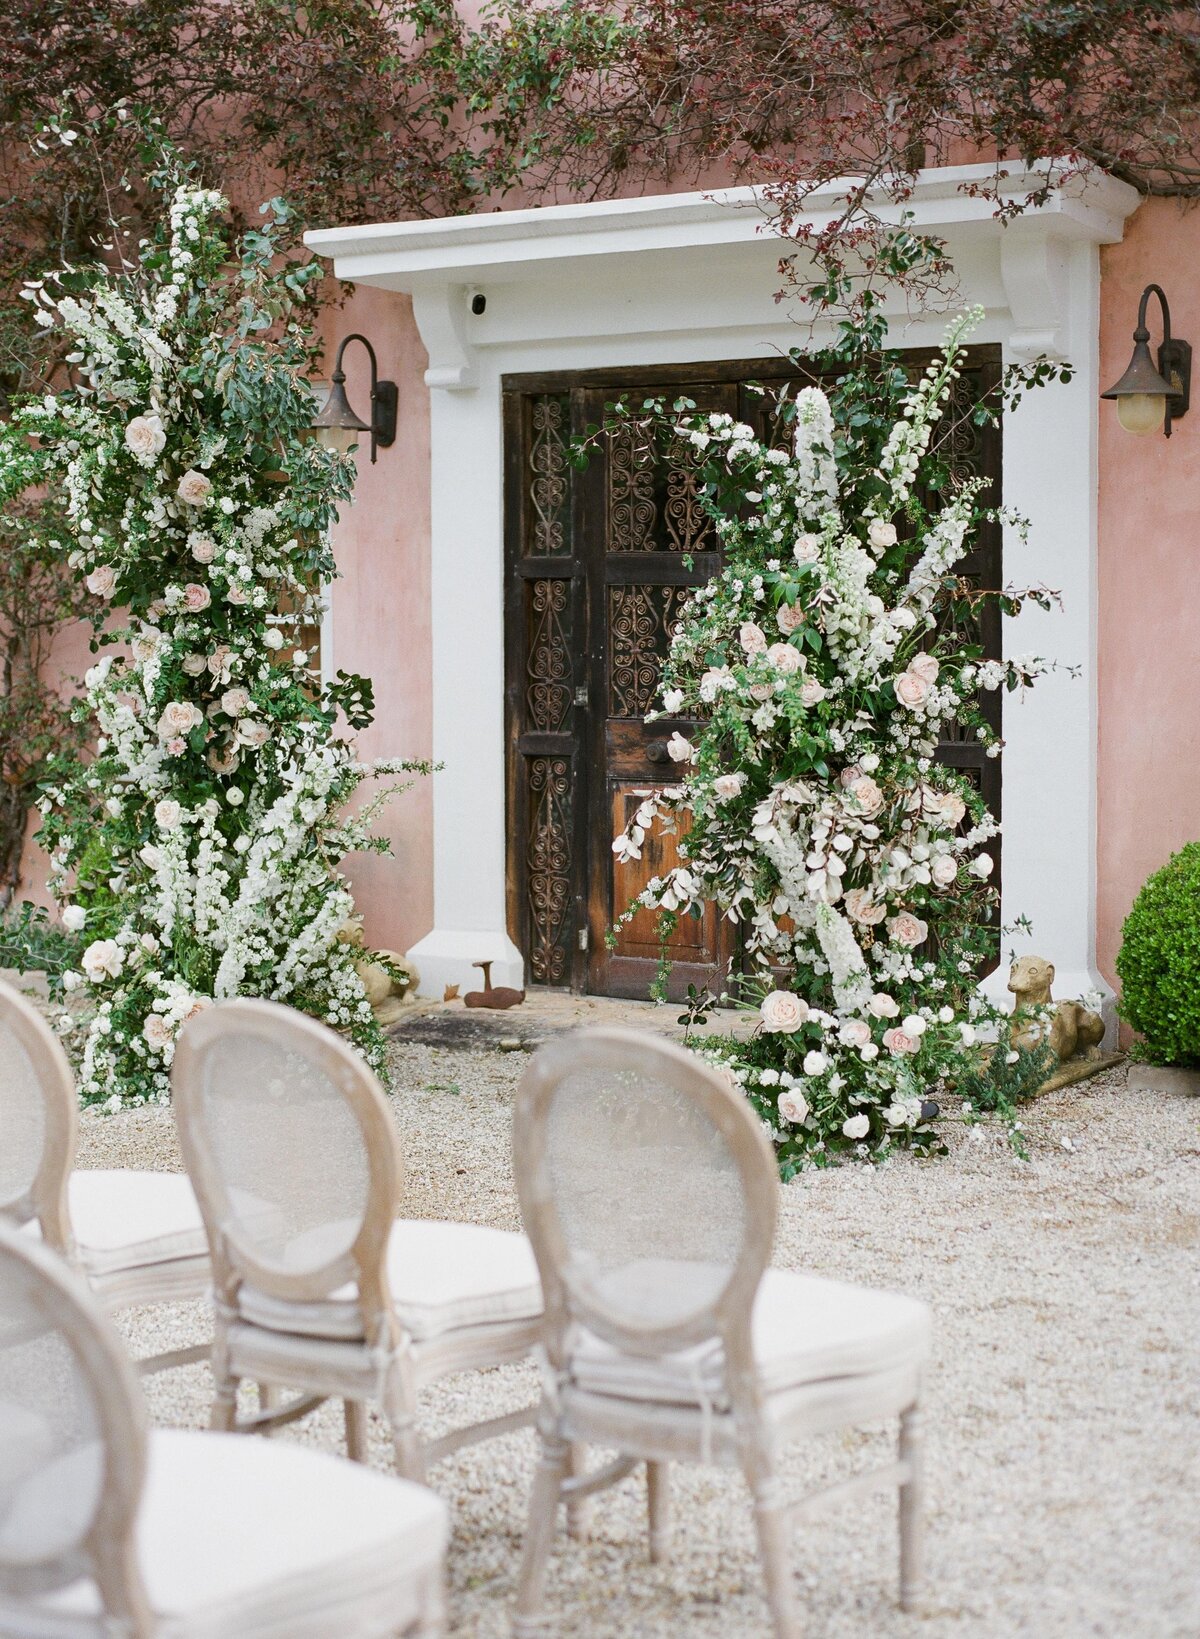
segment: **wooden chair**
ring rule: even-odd
[[[447,1375],[523,1359],[539,1339],[542,1303],[535,1261],[524,1235],[466,1224],[396,1219],[402,1173],[399,1145],[382,1090],[369,1068],[342,1038],[307,1016],[273,1002],[241,999],[219,1002],[184,1026],[173,1065],[173,1099],[183,1151],[210,1237],[216,1317],[213,1368],[217,1383],[212,1426],[268,1429],[300,1416],[331,1395],[345,1401],[347,1446],[352,1457],[365,1458],[364,1402],[377,1401],[390,1425],[399,1471],[409,1479],[423,1479],[426,1466],[465,1444],[530,1424],[534,1407],[463,1428],[423,1446],[415,1422],[419,1389]],[[235,1392],[242,1377],[298,1391],[298,1400],[237,1423]]]
[[[184,1174],[133,1170],[73,1170],[78,1134],[77,1098],[71,1070],[60,1043],[36,1007],[10,987],[0,983],[0,1219],[35,1234],[75,1265],[110,1312],[131,1306],[195,1300],[205,1295],[211,1282],[207,1238],[191,1185]],[[206,1358],[206,1344],[156,1356],[140,1363],[145,1373]]]
[[[922,1578],[920,1383],[929,1348],[929,1311],[908,1298],[767,1267],[777,1219],[778,1181],[771,1149],[757,1116],[723,1076],[678,1046],[626,1030],[600,1028],[550,1042],[530,1063],[518,1092],[513,1137],[518,1196],[541,1273],[545,1305],[546,1388],[539,1417],[542,1453],[533,1486],[514,1632],[523,1639],[542,1631],[543,1584],[559,1503],[576,1501],[647,1462],[652,1560],[668,1553],[668,1463],[677,1459],[736,1465],[743,1469],[752,1497],[769,1602],[778,1639],[799,1635],[787,1538],[798,1508],[785,1500],[778,1474],[778,1454],[787,1443],[823,1430],[899,1415],[899,1460],[820,1494],[821,1500],[885,1484],[900,1486],[901,1603],[914,1608]],[[619,1458],[593,1475],[570,1476],[571,1446],[576,1442],[617,1450]]]
[[[425,1489],[290,1442],[249,1442],[228,1435],[172,1430],[148,1432],[144,1401],[121,1340],[75,1271],[30,1237],[0,1229],[0,1633],[18,1639],[272,1639],[380,1639],[401,1633],[431,1639],[444,1635],[443,1558],[449,1525],[444,1503]]]

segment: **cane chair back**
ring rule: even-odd
[[[143,1595],[127,1551],[145,1471],[146,1430],[143,1404],[132,1367],[116,1333],[74,1273],[55,1254],[28,1237],[3,1227],[0,1231],[0,1599],[23,1600],[87,1577],[96,1578],[111,1616],[129,1618],[135,1632]]]
[[[728,1345],[736,1338],[747,1352],[751,1306],[774,1240],[778,1187],[772,1158],[758,1119],[722,1074],[673,1044],[623,1029],[584,1030],[547,1044],[531,1062],[520,1087],[513,1126],[516,1180],[525,1223],[541,1272],[550,1337],[561,1353],[566,1328],[575,1321],[623,1351],[650,1357],[719,1338]]]
[[[350,1046],[325,1026],[278,1003],[236,998],[218,1003],[194,1017],[182,1030],[172,1069],[173,1100],[183,1153],[209,1234],[216,1290],[228,1300],[243,1281],[269,1296],[288,1301],[321,1300],[348,1282],[357,1282],[363,1311],[377,1316],[386,1305],[382,1288],[388,1236],[397,1211],[401,1168],[399,1148],[379,1081]]]
[[[62,1046],[36,1007],[7,985],[0,982],[0,1217],[19,1225],[37,1219],[44,1239],[64,1252],[69,1244],[67,1182],[74,1159],[77,1133],[76,1097],[70,1067]]]

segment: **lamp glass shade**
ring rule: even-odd
[[[1123,394],[1117,398],[1117,417],[1122,428],[1135,435],[1143,436],[1162,430],[1167,402],[1166,394],[1138,393]]]
[[[370,433],[370,425],[359,417],[350,405],[345,392],[344,376],[335,375],[329,395],[324,405],[311,424],[313,431],[320,442],[326,447],[343,453],[359,440],[359,434]]]
[[[341,426],[318,425],[313,428],[315,438],[326,448],[343,455],[360,442],[361,430],[355,427]]]

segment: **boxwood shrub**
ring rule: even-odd
[[[1187,844],[1145,882],[1125,922],[1117,967],[1122,987],[1120,1013],[1144,1038],[1137,1051],[1152,1063],[1200,1067],[1200,841]]]

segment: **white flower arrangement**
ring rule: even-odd
[[[219,194],[182,184],[172,195],[166,237],[143,245],[140,265],[120,274],[71,272],[69,291],[51,278],[32,293],[39,312],[71,335],[80,388],[21,405],[0,433],[0,498],[10,500],[35,484],[59,489],[71,528],[63,554],[98,597],[128,609],[121,650],[89,667],[81,709],[97,727],[95,757],[60,776],[39,805],[64,927],[80,946],[59,987],[73,999],[66,1027],[77,1054],[81,1100],[107,1108],[169,1099],[169,1070],[181,1024],[215,999],[246,993],[285,1000],[344,1030],[377,1065],[383,1046],[354,963],[362,954],[337,938],[354,905],[338,863],[348,851],[384,848],[370,824],[393,787],[384,787],[352,818],[344,807],[362,781],[427,768],[397,760],[363,764],[337,723],[366,724],[372,692],[364,679],[342,677],[322,694],[310,679],[300,633],[314,611],[313,583],[334,574],[327,529],[351,487],[353,463],[305,441],[312,403],[303,378],[310,355],[304,291],[314,274],[277,260],[269,224],[231,265]]]
[[[986,1011],[971,982],[977,965],[997,944],[989,845],[999,828],[968,779],[934,760],[944,724],[958,723],[990,752],[1001,748],[977,704],[979,688],[1027,686],[1046,666],[1040,659],[985,660],[943,618],[963,593],[953,574],[980,520],[980,480],[920,490],[936,432],[975,314],[952,324],[942,354],[901,397],[891,422],[875,416],[873,440],[857,430],[871,416],[843,393],[837,410],[818,386],[795,395],[793,449],[769,449],[725,415],[667,420],[699,451],[725,567],[689,598],[675,629],[660,685],[664,711],[697,725],[671,736],[681,783],[670,793],[647,794],[613,849],[619,859],[638,859],[652,826],[681,828],[680,865],[648,884],[626,914],[656,908],[665,943],[680,916],[712,901],[738,925],[750,972],[759,974],[759,1031],[748,1041],[712,1040],[701,1048],[742,1085],[774,1135],[784,1173],[844,1150],[867,1156],[901,1141],[935,1150],[925,1095],[960,1066]]]

